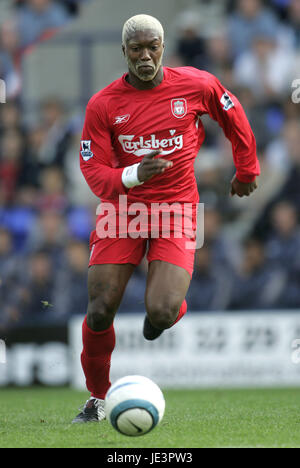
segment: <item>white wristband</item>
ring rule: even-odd
[[[145,182],[140,182],[138,178],[138,167],[140,163],[136,163],[136,164],[129,166],[125,167],[122,173],[122,181],[124,186],[128,188],[131,188],[142,184]]]

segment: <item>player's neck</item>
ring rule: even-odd
[[[129,70],[128,74],[126,77],[126,81],[132,86],[139,90],[143,90],[152,89],[160,85],[163,80],[164,76],[163,72],[163,68],[161,67],[158,72],[154,79],[150,81],[143,81],[141,80]]]

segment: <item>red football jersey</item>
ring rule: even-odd
[[[163,67],[164,77],[160,85],[150,90],[138,90],[127,82],[124,75],[93,96],[87,105],[85,122],[82,136],[80,162],[82,172],[92,191],[103,201],[117,201],[120,194],[128,194],[128,202],[142,202],[147,204],[153,202],[182,202],[197,203],[199,199],[194,172],[194,161],[204,140],[205,134],[200,116],[206,114],[217,121],[232,144],[233,156],[237,178],[242,182],[252,182],[260,172],[254,136],[242,107],[237,98],[224,88],[216,77],[206,72],[190,67],[171,68]],[[173,167],[147,181],[142,185],[127,189],[123,184],[121,178],[124,167],[140,162],[146,153],[162,148],[163,152],[158,156],[172,161]]]

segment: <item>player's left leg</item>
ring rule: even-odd
[[[154,260],[149,265],[149,269],[145,297],[145,301],[147,313],[144,324],[144,337],[149,340],[155,340],[166,329],[171,327],[187,312],[187,305],[185,299],[191,280],[191,276],[185,269],[174,264],[159,260]]]
[[[149,340],[153,340],[160,336],[163,331],[176,323],[187,312],[187,305],[185,299],[193,273],[194,261],[196,242],[191,242],[190,238],[183,235],[179,238],[172,232],[168,238],[162,237],[150,239],[147,257],[149,264],[145,297],[145,301],[147,313],[144,324],[144,337]]]

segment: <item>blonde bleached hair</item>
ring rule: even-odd
[[[125,45],[130,37],[135,34],[136,31],[152,30],[158,33],[159,37],[164,41],[164,31],[162,26],[160,22],[156,18],[149,15],[144,14],[140,14],[132,17],[128,19],[125,23],[123,27],[122,36],[122,44]]]

